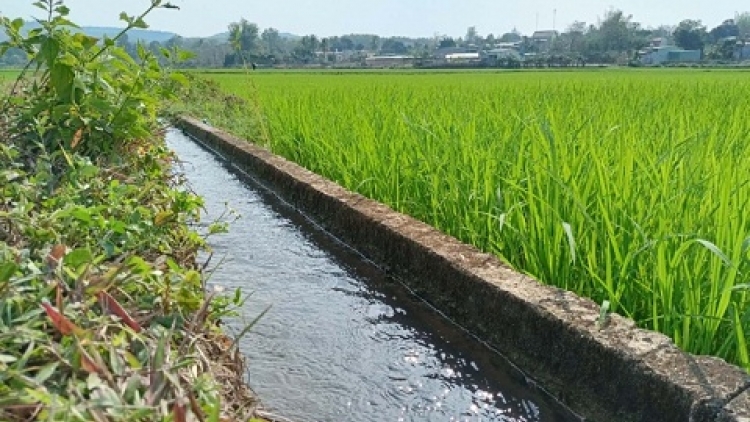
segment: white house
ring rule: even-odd
[[[477,52],[465,53],[455,53],[449,54],[445,56],[445,60],[449,63],[466,63],[477,62],[481,60],[481,53]]]

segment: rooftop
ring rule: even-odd
[[[559,32],[555,30],[542,30],[540,31],[535,31],[532,36],[532,39],[548,39],[556,37],[559,35]]]

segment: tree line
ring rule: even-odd
[[[164,43],[153,42],[144,47],[156,52],[177,47],[192,52],[193,58],[183,63],[184,66],[200,68],[228,68],[246,66],[357,64],[362,62],[368,55],[407,55],[427,60],[436,49],[443,47],[462,47],[486,50],[511,43],[522,53],[538,54],[548,61],[570,62],[623,63],[638,59],[639,52],[649,47],[657,37],[687,50],[701,50],[705,60],[734,61],[738,46],[750,45],[750,12],[739,13],[713,28],[708,28],[700,20],[686,19],[674,25],[663,25],[656,27],[645,27],[623,11],[611,9],[595,24],[576,21],[547,43],[540,43],[530,35],[525,35],[514,29],[506,33],[481,35],[475,27],[468,28],[464,37],[455,38],[439,35],[423,38],[385,37],[369,34],[353,34],[329,37],[320,37],[314,34],[299,36],[283,34],[276,28],[260,29],[258,25],[243,18],[228,25],[228,33],[208,38],[183,38],[178,36]],[[3,65],[21,65],[27,60],[22,52],[9,51],[0,61]],[[118,41],[128,51],[136,55],[136,45],[125,38]]]

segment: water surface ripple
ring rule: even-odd
[[[241,342],[241,349],[248,359],[248,378],[268,409],[300,422],[313,421],[557,421],[563,422],[579,420],[557,403],[537,389],[503,359],[409,293],[407,289],[378,270],[259,186],[254,180],[175,130],[168,133],[167,141],[183,163],[181,170],[193,190],[206,199],[204,225],[226,213],[228,206],[241,216],[230,224],[229,233],[209,238],[215,254],[212,263],[220,262],[208,284],[254,292],[241,311],[248,322],[270,305],[271,309]],[[232,321],[236,332],[243,321]]]

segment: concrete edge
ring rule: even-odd
[[[507,267],[498,259],[382,204],[349,191],[334,183],[262,148],[190,118],[179,118],[176,126],[224,155],[235,164],[251,172],[288,201],[316,219],[319,224],[400,279],[452,319],[492,345],[553,394],[587,419],[601,421],[750,422],[750,376],[742,369],[715,358],[693,356],[680,351],[669,338],[661,334],[637,328],[633,322],[618,315],[611,315],[603,327],[598,326],[599,306],[593,302],[562,290],[544,285]]]
[[[750,422],[750,417],[748,414],[748,409],[750,409],[750,390],[746,390],[727,404],[720,416],[719,421],[724,422],[733,422],[737,421],[744,422]]]

